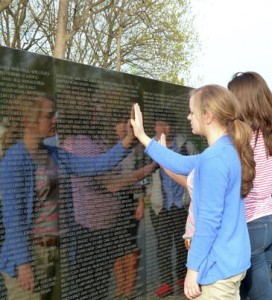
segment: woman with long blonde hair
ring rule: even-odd
[[[250,265],[250,243],[244,213],[244,198],[251,189],[255,171],[254,166],[253,151],[250,145],[251,133],[250,127],[244,122],[239,103],[235,96],[225,88],[215,85],[208,85],[192,91],[190,98],[190,113],[187,117],[191,124],[193,134],[206,136],[209,147],[199,155],[184,156],[173,152],[147,137],[144,130],[142,116],[139,105],[135,105],[135,118],[131,120],[135,135],[146,148],[145,152],[162,166],[177,174],[188,175],[193,172],[193,213],[195,224],[195,229],[187,261],[187,273],[184,286],[184,293],[188,299],[214,300],[231,299],[240,299],[239,292],[240,283]]]
[[[54,136],[56,132],[56,117],[54,99],[48,96],[36,96],[24,95],[12,101],[7,109],[8,127],[3,139],[4,154],[0,166],[0,181],[2,201],[2,211],[5,234],[0,254],[0,270],[4,278],[9,300],[60,299],[60,253],[59,249],[61,237],[68,234],[68,250],[70,245],[74,250],[77,241],[74,223],[74,215],[72,210],[71,183],[70,178],[73,174],[90,176],[102,173],[111,169],[117,164],[129,153],[128,148],[134,137],[130,130],[126,137],[106,153],[98,156],[90,157],[81,157],[73,155],[60,148],[47,146],[43,142],[45,138]],[[62,219],[61,208],[67,205],[64,214],[65,219]],[[74,251],[69,252],[71,258]],[[61,274],[66,278],[67,274]]]

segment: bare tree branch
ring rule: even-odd
[[[6,9],[7,8],[8,8],[12,1],[13,0],[2,0],[0,3],[0,13]]]

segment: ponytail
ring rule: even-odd
[[[251,141],[252,131],[250,127],[246,123],[242,121],[238,118],[234,118],[229,124],[228,131],[232,139],[237,150],[238,154],[240,158],[242,169],[242,180],[241,193],[243,197],[246,197],[253,185],[253,181],[255,176],[255,168],[254,153],[250,143]]]
[[[210,110],[219,124],[226,129],[228,133],[231,137],[240,158],[242,169],[241,196],[245,197],[248,194],[253,185],[253,181],[255,176],[255,166],[253,150],[250,143],[252,135],[251,127],[244,122],[241,113],[241,105],[233,93],[224,87],[216,85],[206,85],[196,90],[192,91],[191,95],[194,95],[198,101],[197,113],[199,116],[199,120],[203,120],[204,113]]]

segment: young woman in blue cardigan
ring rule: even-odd
[[[129,148],[134,137],[131,129],[128,135],[105,154],[92,157],[82,157],[76,156],[56,147],[44,146],[43,139],[54,136],[56,132],[56,122],[54,102],[50,97],[37,97],[31,98],[27,95],[11,101],[8,111],[9,125],[3,140],[3,145],[5,152],[0,165],[0,182],[2,202],[2,211],[5,234],[0,254],[0,271],[3,275],[7,290],[8,299],[29,299],[34,300],[60,299],[60,250],[61,236],[66,239],[63,249],[67,247],[70,258],[75,258],[74,250],[77,242],[72,202],[70,175],[98,175],[110,170],[116,165],[130,152]],[[62,274],[63,278],[69,274]]]
[[[250,145],[251,133],[250,127],[243,122],[239,103],[233,94],[225,88],[215,85],[209,85],[192,91],[190,99],[190,113],[187,117],[191,124],[193,134],[206,136],[209,147],[199,155],[185,156],[173,152],[147,136],[144,130],[142,116],[138,103],[134,106],[135,118],[131,120],[135,135],[146,148],[145,152],[162,166],[177,174],[188,175],[193,171],[193,213],[195,225],[195,230],[187,260],[187,273],[184,286],[184,293],[188,299],[210,300],[235,299],[240,299],[239,292],[240,283],[250,265],[250,243],[245,218],[243,197],[247,195],[251,187],[255,172],[254,167],[253,151]]]

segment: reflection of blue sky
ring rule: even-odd
[[[191,0],[193,14],[195,14],[195,23],[196,29],[199,33],[202,48],[197,57],[198,61],[193,66],[191,80],[185,84],[196,87],[204,84],[215,83],[226,86],[232,75],[238,71],[255,71],[260,73],[266,80],[272,89],[272,40],[270,32],[272,25],[272,14],[270,6],[270,0]]]

